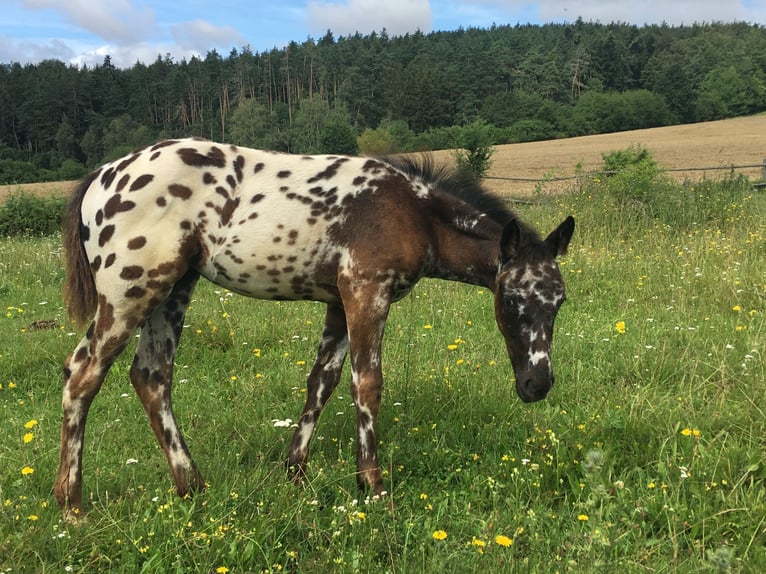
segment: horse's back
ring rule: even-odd
[[[191,266],[218,284],[248,295],[265,298],[337,300],[337,269],[351,266],[361,258],[381,257],[380,250],[388,247],[394,260],[418,243],[407,240],[399,234],[403,227],[423,226],[416,204],[428,193],[423,184],[411,181],[378,160],[340,156],[302,156],[282,154],[196,140],[169,140],[136,152],[103,167],[87,191],[82,206],[82,222],[89,231],[85,249],[102,282],[124,280],[142,282],[150,273],[155,281],[165,274],[170,283]],[[383,260],[377,265],[394,265]]]

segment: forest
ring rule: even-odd
[[[107,55],[99,67],[79,67],[51,59],[35,64],[0,63],[0,184],[78,178],[94,166],[161,138],[192,135],[254,147],[300,153],[385,153],[465,147],[478,138],[488,145],[585,135],[703,121],[751,114],[766,110],[766,28],[748,23],[714,23],[683,26],[588,23],[580,19],[570,24],[521,25],[390,36],[385,32],[336,37],[331,33],[260,53],[245,47],[223,55],[215,51],[181,62],[160,54],[152,64],[137,62],[127,70],[115,67]]]

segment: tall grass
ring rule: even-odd
[[[347,375],[324,413],[312,449],[308,484],[300,490],[285,481],[283,462],[292,429],[273,424],[299,415],[324,313],[320,305],[306,303],[260,302],[238,297],[207,283],[197,287],[177,359],[174,394],[177,417],[210,489],[190,500],[176,499],[164,460],[128,381],[129,351],[113,368],[90,413],[84,458],[87,523],[75,526],[64,524],[50,492],[58,458],[62,361],[79,338],[65,318],[60,297],[61,253],[57,238],[0,240],[0,497],[0,572],[137,572],[759,572],[766,568],[766,379],[763,366],[766,229],[766,200],[727,180],[683,188],[706,204],[723,206],[689,216],[685,203],[660,215],[620,199],[607,181],[589,180],[570,193],[522,208],[523,217],[545,232],[571,212],[579,223],[569,255],[561,261],[569,297],[557,320],[554,350],[557,384],[547,401],[525,406],[515,396],[510,365],[493,319],[491,294],[486,289],[427,280],[390,312],[384,352],[384,402],[379,424],[380,451],[395,510],[354,490],[354,419]]]

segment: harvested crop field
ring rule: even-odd
[[[718,121],[565,139],[497,146],[489,176],[538,180],[546,178],[574,177],[578,163],[585,172],[597,171],[603,164],[602,154],[639,144],[647,148],[662,167],[669,169],[696,168],[671,174],[680,180],[722,177],[726,170],[699,171],[699,168],[722,168],[746,165],[762,166],[766,155],[766,114]],[[536,182],[489,179],[487,183],[490,188],[505,195],[523,195],[535,190]],[[761,178],[762,167],[736,170],[754,178]],[[544,191],[555,191],[568,182],[547,182],[540,187]],[[438,152],[436,157],[449,157],[449,152]]]
[[[597,171],[602,164],[602,154],[639,144],[647,148],[662,166],[669,169],[685,169],[689,171],[673,171],[673,176],[681,180],[688,179],[717,178],[726,173],[725,169],[702,170],[701,168],[729,168],[733,166],[760,166],[735,170],[757,179],[761,176],[766,152],[766,115],[751,116],[718,121],[565,139],[497,146],[493,156],[488,187],[504,195],[526,195],[534,191],[539,180],[574,176],[578,165],[586,172]],[[41,195],[66,195],[74,188],[74,182],[51,182],[46,183],[0,186],[0,203],[10,193],[19,190]],[[567,185],[567,181],[547,181],[539,186],[543,192],[553,192]],[[451,160],[450,151],[434,152],[436,159]]]

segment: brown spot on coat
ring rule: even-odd
[[[143,188],[151,182],[154,178],[154,174],[144,174],[135,179],[130,186],[129,191],[131,192],[139,190]]]
[[[136,204],[131,201],[121,201],[121,195],[117,192],[115,195],[111,196],[104,206],[104,219],[111,219],[116,213],[128,211],[134,208]]]
[[[125,298],[142,298],[146,293],[146,289],[138,286],[133,286],[125,292]]]
[[[143,267],[136,265],[129,266],[124,266],[120,274],[120,278],[127,280],[132,280],[140,278],[143,275],[144,271]]]
[[[179,184],[170,184],[168,187],[168,191],[171,196],[179,198],[183,200],[187,200],[193,194],[192,189],[187,186]]]
[[[117,167],[117,171],[119,172],[124,170],[138,158],[141,154],[136,153],[120,162]]]
[[[119,193],[120,192],[124,189],[130,179],[130,175],[128,174],[124,174],[120,179],[116,187],[115,191]]]
[[[176,151],[183,162],[187,165],[194,167],[214,167],[223,168],[226,164],[226,157],[223,151],[218,146],[212,146],[206,155],[201,154],[196,148],[182,148]]]
[[[242,182],[243,178],[243,170],[245,162],[243,155],[238,155],[236,159],[235,159],[233,163],[235,171],[236,178],[238,182]]]
[[[113,235],[115,230],[115,226],[110,224],[104,227],[99,235],[99,247],[103,247],[111,238]]]
[[[152,152],[153,151],[158,150],[163,148],[166,147],[178,144],[180,142],[173,140],[165,140],[155,144],[150,148]]]
[[[337,159],[332,163],[328,165],[326,169],[318,173],[314,176],[308,179],[306,183],[314,183],[319,181],[323,179],[330,179],[334,177],[337,173],[343,163],[348,162],[350,158],[342,157]]]
[[[88,354],[88,349],[84,346],[79,348],[75,355],[73,359],[76,362],[82,362],[86,358]]]
[[[147,240],[144,236],[138,236],[129,240],[127,244],[128,249],[132,250],[136,250],[141,248],[145,245]]]
[[[281,179],[283,179],[287,178],[291,176],[291,171],[289,170],[282,170],[277,173],[277,177]]]
[[[112,266],[116,259],[116,254],[114,253],[110,253],[106,258],[104,264],[104,269],[108,268]]]
[[[116,176],[116,173],[113,167],[110,167],[102,174],[101,179],[101,185],[105,188],[103,189],[108,189],[111,184]]]

